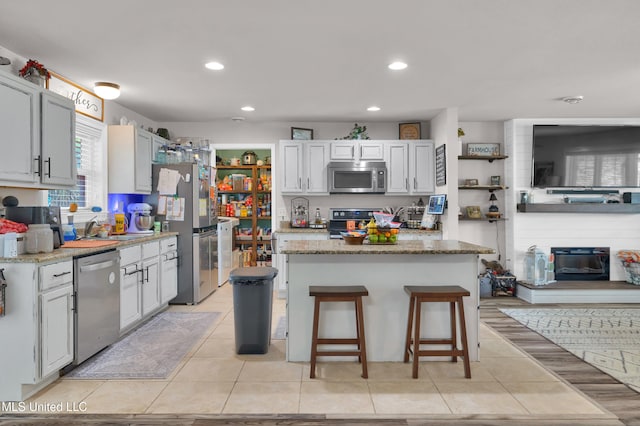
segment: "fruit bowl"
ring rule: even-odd
[[[375,233],[369,233],[369,244],[378,245],[384,245],[397,244],[398,230],[397,228],[386,228],[378,227],[375,231]]]
[[[355,231],[348,232],[342,232],[340,233],[342,237],[346,244],[351,245],[362,245],[364,240],[367,236],[367,234],[363,232]]]

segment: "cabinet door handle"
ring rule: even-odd
[[[351,148],[351,157],[355,157],[355,148],[353,145]]]
[[[58,274],[53,274],[54,279],[55,278],[58,278],[68,274],[71,274],[71,271],[65,271],[67,272],[63,272]]]
[[[409,187],[409,181],[407,177],[405,180],[405,187],[408,191]]]
[[[51,178],[51,159],[49,156],[48,159],[43,162],[47,163],[47,177]]]
[[[299,188],[302,189],[302,181],[300,177],[299,178]]]
[[[413,180],[414,182],[414,190],[417,190],[417,180],[415,176]]]
[[[363,148],[364,147],[360,146],[360,150],[359,157],[362,158],[363,156]]]
[[[149,282],[149,267],[147,267],[145,268],[146,274],[146,278],[144,278],[145,283],[146,282]],[[143,275],[144,277],[144,272]]]
[[[36,171],[35,173],[39,176],[41,176],[42,169],[41,162],[41,156],[39,155],[33,160],[35,161],[37,166]]]
[[[311,179],[307,178],[307,191],[310,187],[310,180]]]

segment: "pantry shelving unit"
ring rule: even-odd
[[[227,216],[226,205],[222,202],[225,197],[229,204],[243,203],[251,198],[251,214],[247,212],[245,216],[234,211],[233,216],[241,221],[234,234],[234,247],[238,247],[243,254],[241,266],[271,266],[271,216],[270,212],[271,196],[271,190],[258,190],[262,177],[271,175],[271,165],[246,165],[236,166],[216,165],[216,181],[222,181],[224,177],[236,174],[243,174],[247,176],[250,189],[226,190],[218,190],[219,216]],[[260,230],[269,230],[268,234],[258,235]],[[242,230],[249,229],[249,234],[245,234]]]

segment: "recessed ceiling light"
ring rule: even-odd
[[[211,70],[216,70],[216,71],[224,69],[224,65],[218,62],[212,61],[214,62],[209,62],[205,64],[205,67]]]
[[[255,108],[251,106],[245,106],[241,108],[242,111],[251,112],[251,111],[255,111]]]
[[[570,104],[576,104],[581,102],[584,98],[583,96],[579,95],[577,96],[571,96],[562,98],[563,101]]]
[[[408,65],[406,63],[398,61],[397,61],[388,65],[388,68],[392,70],[401,70],[406,69]]]
[[[376,106],[371,106],[367,108],[367,111],[375,112],[376,111],[380,111],[381,109],[380,107]]]

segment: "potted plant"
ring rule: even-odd
[[[352,131],[346,136],[339,139],[344,140],[363,140],[370,139],[367,133],[366,134],[367,127],[365,126],[359,126],[356,122]]]
[[[19,69],[19,75],[24,78],[40,86],[45,87],[46,85],[46,81],[50,78],[50,74],[48,70],[41,64],[33,59],[29,59],[23,68]]]
[[[465,134],[464,130],[462,128],[458,128],[458,137],[460,142],[462,142],[462,136],[466,135]]]

